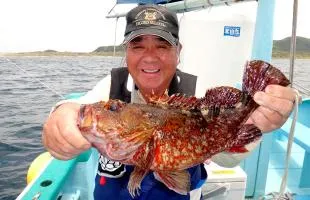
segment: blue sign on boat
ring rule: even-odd
[[[224,26],[224,36],[227,36],[240,37],[240,31],[241,27],[237,26]]]

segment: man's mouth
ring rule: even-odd
[[[160,71],[160,69],[142,69],[143,72],[148,73],[156,73]]]

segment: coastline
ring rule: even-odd
[[[113,52],[59,52],[55,51],[51,52],[47,51],[39,51],[35,52],[14,52],[10,53],[0,52],[0,57],[32,57],[51,56],[62,56],[66,57],[66,56],[70,57],[79,56],[113,56]],[[290,58],[290,52],[273,51],[272,56],[272,58],[281,58],[286,59]],[[306,52],[296,52],[296,59],[310,59],[310,53]],[[117,51],[115,54],[116,57],[122,57],[124,56],[124,52],[122,51]]]
[[[283,58],[285,59],[290,58],[290,52],[274,51],[272,53],[272,58]],[[296,52],[296,59],[310,59],[310,52]]]
[[[113,52],[50,52],[40,51],[38,52],[19,52],[1,53],[0,51],[0,57],[29,57],[33,56],[34,57],[39,56],[37,57],[46,56],[66,56],[70,57],[77,56],[113,56]],[[120,56],[124,56],[124,52],[117,52],[116,51],[115,56],[119,57]]]

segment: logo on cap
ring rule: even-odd
[[[150,13],[152,12],[147,12],[147,11],[143,14],[145,14],[145,18],[143,19],[148,20],[156,20],[156,15],[157,13],[156,12]]]
[[[178,29],[179,31],[178,21],[176,13],[170,11],[166,8],[162,6],[156,5],[141,5],[136,7],[127,13],[126,18],[127,22],[124,36],[125,36],[123,44],[125,44],[134,38],[141,35],[146,34],[155,35],[163,38],[173,45],[176,45],[178,38]]]
[[[165,16],[157,10],[155,9],[145,9],[138,13],[135,17],[136,20],[135,23],[136,26],[145,25],[154,25],[159,26],[166,27],[166,23],[168,23],[164,20],[166,20]],[[145,15],[142,15],[143,14]],[[160,19],[161,18],[163,19]]]

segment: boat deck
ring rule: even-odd
[[[267,194],[271,192],[278,192],[281,184],[283,173],[284,175],[285,162],[287,143],[287,137],[279,137],[278,135],[274,135],[274,136],[270,157],[270,161],[269,161],[267,177],[266,188],[265,192]],[[289,164],[289,169],[287,185],[287,191],[291,193],[296,193],[295,199],[301,200],[310,199],[310,188],[300,188],[299,185],[304,158],[305,150],[295,143],[293,143],[291,157]],[[246,199],[251,199],[250,197]]]

